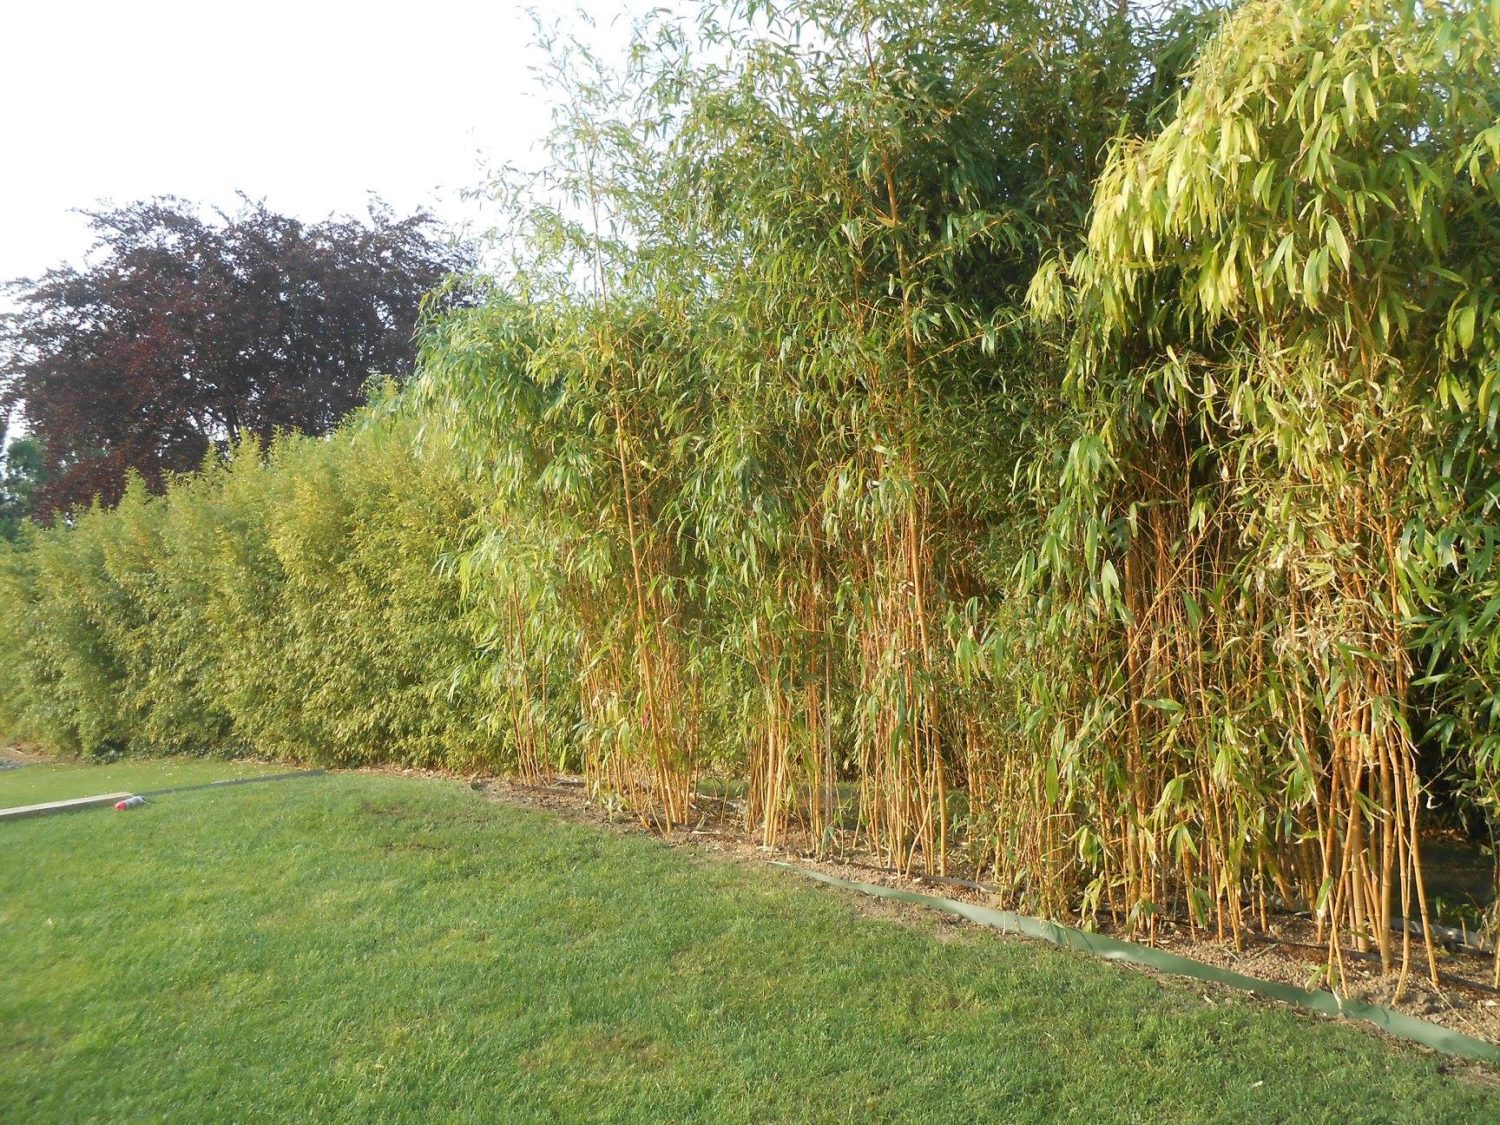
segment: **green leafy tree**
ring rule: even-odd
[[[15,541],[19,536],[23,527],[36,511],[37,493],[49,482],[50,474],[42,445],[36,438],[22,437],[11,440],[4,450],[3,472],[0,476],[0,539]]]

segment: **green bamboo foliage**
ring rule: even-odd
[[[538,574],[546,619],[518,612],[529,596],[486,593],[499,623],[529,621],[493,659],[522,694],[509,710],[527,713],[527,689],[566,665],[582,693],[551,708],[548,729],[576,727],[593,780],[656,820],[680,821],[696,771],[717,763],[744,780],[746,822],[772,845],[794,821],[821,842],[849,815],[893,865],[944,867],[954,783],[991,766],[981,726],[959,709],[959,662],[977,654],[978,597],[993,590],[989,532],[1034,403],[1061,379],[1022,326],[1023,289],[1043,251],[1081,231],[1095,165],[1123,114],[1144,116],[1154,73],[1142,61],[1161,37],[1101,4],[932,5],[802,4],[766,14],[758,32],[705,26],[713,64],[700,64],[672,28],[644,40],[621,90],[596,77],[577,53],[553,152],[555,207],[519,216],[523,250],[504,297],[433,325],[416,398],[445,412],[473,471],[497,483],[496,536],[537,535],[554,562]],[[469,572],[511,587],[504,551],[488,540],[476,549]]]
[[[928,7],[799,5],[795,39],[823,45],[816,57],[776,43],[750,46],[739,79],[698,96],[674,151],[687,204],[682,218],[733,254],[707,263],[714,419],[692,497],[717,626],[749,675],[738,693],[750,788],[746,814],[770,844],[796,819],[821,842],[840,815],[839,782],[856,781],[857,826],[887,864],[944,870],[952,841],[983,852],[999,815],[992,775],[1004,764],[976,667],[984,662],[980,620],[1012,549],[1010,468],[1029,448],[1038,407],[1057,389],[1056,365],[1019,324],[1022,290],[1044,248],[1073,237],[1082,224],[1095,161],[1122,117],[1142,116],[1156,34],[1104,7],[1003,5],[986,10],[938,4]],[[1102,85],[1115,99],[1079,96]]]
[[[1312,911],[1328,944],[1330,977],[1351,944],[1404,973],[1420,956],[1390,918],[1428,919],[1421,848],[1425,809],[1500,822],[1500,575],[1495,560],[1500,121],[1495,14],[1478,6],[1255,0],[1228,13],[1184,8],[1167,19],[1093,0],[795,2],[645,23],[620,74],[575,42],[554,41],[557,121],[546,175],[491,184],[508,256],[479,305],[433,301],[418,377],[328,439],[245,449],[155,499],[134,488],[115,512],[90,512],[0,555],[0,720],[9,731],[91,753],[240,746],[296,758],[583,775],[596,799],[674,832],[722,800],[761,844],[866,850],[892,868],[971,871],[1027,912],[1109,921],[1149,939],[1165,916],[1234,942],[1287,907]]]
[[[1488,402],[1496,207],[1497,30],[1492,14],[1469,6],[1274,2],[1243,6],[1205,50],[1174,118],[1152,139],[1118,145],[1098,186],[1087,250],[1067,264],[1076,334],[1070,388],[1086,419],[1064,474],[1064,494],[1034,561],[1055,643],[1076,672],[1046,685],[1044,749],[1081,821],[1103,893],[1115,911],[1152,912],[1185,887],[1201,920],[1229,933],[1273,899],[1312,907],[1328,939],[1332,970],[1344,934],[1407,968],[1410,939],[1393,939],[1388,918],[1426,916],[1418,832],[1422,793],[1413,682],[1431,637],[1420,620],[1468,566],[1452,551],[1454,507],[1493,488],[1485,472],[1454,473],[1454,456],[1493,464]],[[1056,301],[1056,274],[1043,272],[1034,291],[1039,306]]]
[[[478,613],[487,614],[483,638],[490,668],[484,676],[506,696],[502,710],[525,745],[526,772],[535,778],[570,756],[560,748],[569,739],[595,790],[669,826],[687,821],[687,803],[697,777],[697,705],[684,669],[691,616],[680,559],[683,551],[663,517],[675,463],[685,452],[672,435],[693,409],[669,384],[676,351],[669,328],[651,308],[587,307],[557,302],[517,309],[507,302],[449,317],[433,330],[418,396],[439,405],[456,401],[457,447],[471,452],[473,469],[495,492],[482,529],[456,568]]]
[[[226,753],[247,750],[297,760],[351,765],[376,761],[459,768],[505,765],[505,744],[484,731],[487,697],[482,686],[454,682],[474,652],[455,578],[439,574],[443,551],[459,545],[473,505],[457,473],[415,450],[413,420],[393,415],[367,418],[331,439],[286,438],[266,453],[244,445],[229,464],[212,463],[158,499],[134,484],[117,510],[82,512],[71,525],[33,531],[24,549],[5,554],[0,589],[7,620],[7,678],[0,708],[7,731],[61,749],[97,756],[153,752]]]

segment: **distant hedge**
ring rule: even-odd
[[[69,524],[31,531],[19,548],[0,552],[0,617],[6,624],[0,655],[0,723],[9,734],[86,755],[156,752],[219,753],[241,749],[300,760],[347,765],[378,761],[425,766],[500,766],[476,693],[454,672],[471,662],[473,651],[455,577],[442,560],[463,534],[473,509],[472,494],[441,459],[416,451],[410,419],[365,414],[330,438],[287,437],[265,451],[247,444],[226,465],[210,461],[199,475],[179,478],[164,497],[151,497],[137,481],[115,510],[88,509]]]

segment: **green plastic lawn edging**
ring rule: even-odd
[[[1170,974],[1235,988],[1332,1016],[1370,1022],[1389,1034],[1412,1041],[1437,1051],[1489,1063],[1500,1063],[1500,1045],[1456,1032],[1383,1006],[1337,996],[1331,992],[1261,980],[1150,947],[1069,927],[1050,921],[945,898],[876,885],[857,883],[786,863],[774,862],[775,866],[823,883],[873,896],[925,906],[959,916],[1005,933],[1015,933],[1110,960],[1129,962]]]

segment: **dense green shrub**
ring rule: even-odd
[[[1176,113],[1154,137],[1119,143],[1098,183],[1087,249],[1065,265],[1076,324],[1069,386],[1082,421],[1036,561],[1039,637],[1053,672],[1032,700],[1052,741],[1039,747],[1107,871],[1133,910],[1169,899],[1168,883],[1186,884],[1200,917],[1220,901],[1219,925],[1239,926],[1241,894],[1262,886],[1311,908],[1327,933],[1348,932],[1395,960],[1388,917],[1426,915],[1418,831],[1423,788],[1456,773],[1483,804],[1495,799],[1493,633],[1467,627],[1490,616],[1496,452],[1497,269],[1500,262],[1500,36],[1492,11],[1468,5],[1259,0],[1241,6],[1202,53]],[[1058,302],[1049,270],[1033,289],[1040,305]],[[1421,762],[1422,737],[1442,745],[1442,761]]]
[[[328,439],[287,437],[265,452],[243,445],[228,465],[209,464],[198,476],[181,478],[159,499],[133,486],[117,509],[84,511],[69,525],[33,530],[22,548],[5,554],[1,596],[10,639],[0,720],[9,732],[90,756],[130,752],[257,753],[345,765],[378,761],[427,766],[499,766],[500,741],[487,732],[478,695],[460,675],[474,651],[455,576],[442,566],[444,552],[461,543],[472,506],[469,489],[435,454],[417,451],[413,420],[379,408]]]
[[[942,868],[953,845],[1033,909],[1104,914],[1149,933],[1163,911],[1230,935],[1275,900],[1314,909],[1332,944],[1349,935],[1395,959],[1385,915],[1421,915],[1420,797],[1459,777],[1470,809],[1494,803],[1493,418],[1498,60],[1492,14],[1478,6],[1270,0],[1156,25],[1138,11],[1088,3],[785,5],[761,34],[723,30],[702,65],[678,35],[644,43],[623,91],[579,83],[555,152],[563,207],[523,214],[524,252],[502,300],[449,317],[430,332],[416,397],[449,422],[463,461],[497,486],[488,526],[547,561],[531,568],[479,535],[472,577],[523,586],[556,610],[516,622],[487,659],[514,670],[539,651],[572,670],[582,696],[539,696],[525,676],[515,690],[576,730],[594,784],[671,823],[700,774],[720,769],[746,782],[746,821],[770,843],[794,820],[825,842],[850,805],[864,838],[888,863]]]

